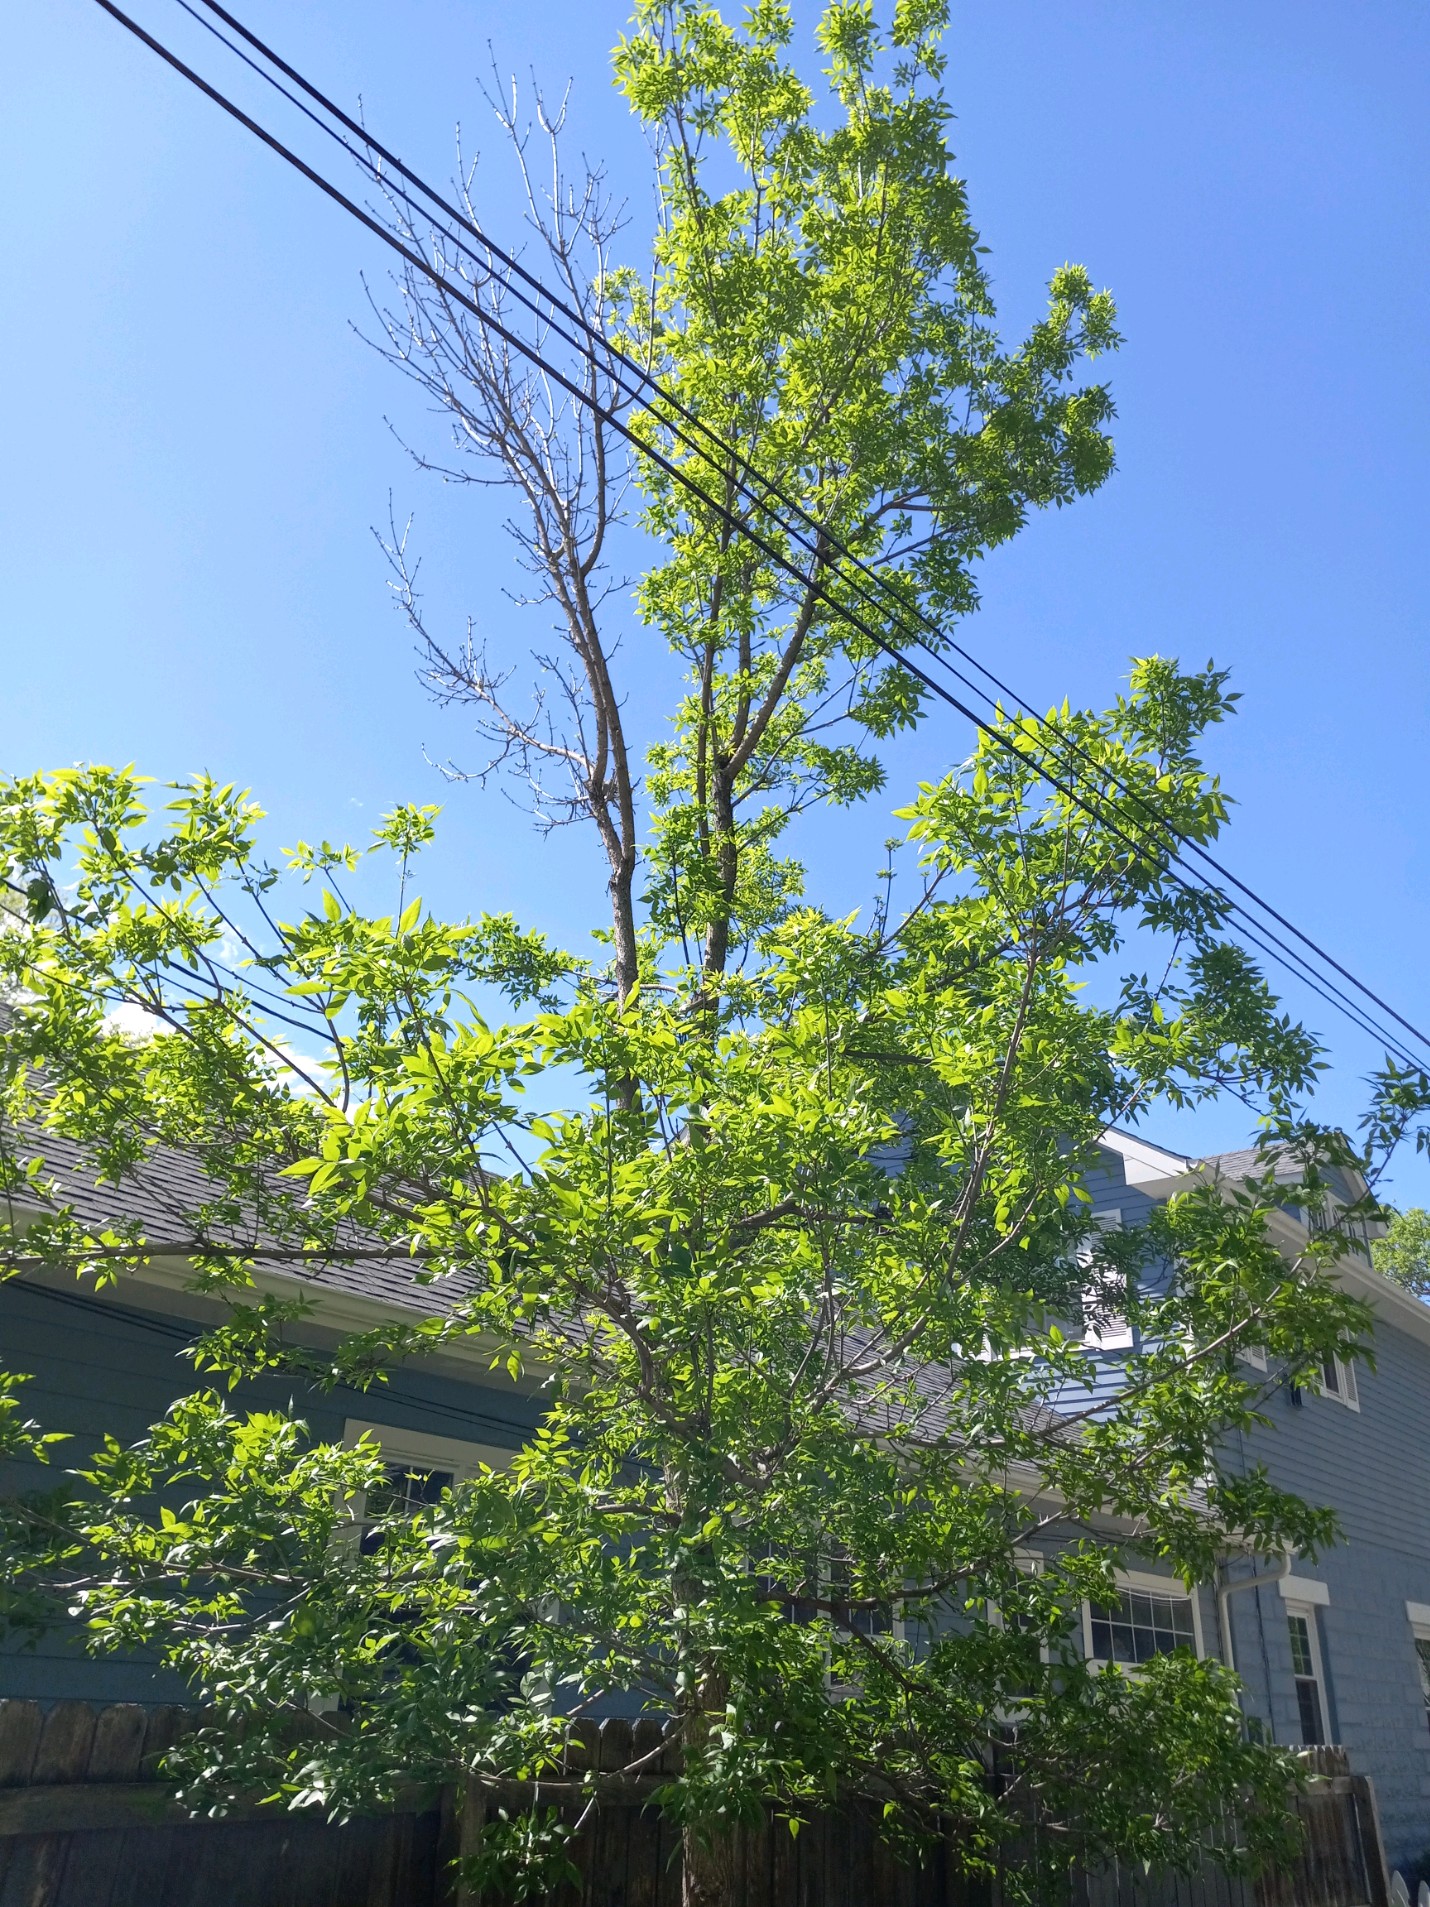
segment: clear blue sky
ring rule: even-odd
[[[1133,652],[1229,663],[1245,702],[1212,752],[1239,804],[1226,858],[1413,1018],[1430,1015],[1426,816],[1430,306],[1430,13],[1415,0],[1156,0],[962,0],[949,50],[957,148],[1010,330],[1029,320],[1051,268],[1071,257],[1116,291],[1128,344],[1111,368],[1119,410],[1119,471],[1100,496],[1040,522],[985,567],[983,608],[962,635],[1036,702],[1109,698]],[[82,0],[33,0],[10,13],[0,96],[4,280],[0,292],[0,512],[6,560],[0,764],[10,771],[86,758],[134,760],[161,777],[206,767],[258,790],[281,838],[362,831],[395,799],[443,799],[422,752],[462,754],[462,729],[423,701],[368,526],[414,510],[439,616],[474,614],[495,641],[537,639],[499,594],[513,577],[495,506],[416,476],[387,428],[425,429],[408,396],[350,329],[363,312],[362,272],[383,279],[377,246]],[[246,19],[430,175],[449,172],[455,122],[483,140],[476,76],[488,58],[555,88],[573,78],[576,139],[630,193],[638,229],[649,205],[643,144],[610,86],[605,53],[624,21],[620,1],[246,0]],[[599,889],[574,841],[535,846],[499,794],[453,790],[426,887],[443,907],[506,907],[568,939],[595,915]],[[826,899],[856,906],[889,823],[875,814],[807,845]],[[1350,1118],[1371,1050],[1319,1006],[1289,995],[1331,1039],[1338,1065],[1323,1110]],[[933,721],[896,768],[907,784],[963,755],[968,735]],[[1163,1135],[1200,1150],[1244,1140],[1236,1108]],[[200,44],[169,0],[132,0],[141,17],[178,45]],[[502,174],[482,184],[493,231],[515,231],[517,210]],[[1404,1173],[1401,1195],[1425,1196],[1424,1174]]]

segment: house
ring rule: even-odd
[[[193,1274],[187,1260],[159,1258],[102,1293],[60,1274],[28,1274],[0,1284],[0,1368],[32,1375],[22,1393],[24,1412],[73,1439],[55,1452],[56,1466],[72,1465],[106,1435],[136,1440],[172,1403],[201,1384],[184,1355],[198,1325],[219,1321],[219,1307],[184,1288]],[[491,1349],[470,1341],[391,1372],[388,1381],[364,1391],[306,1385],[292,1378],[261,1377],[243,1388],[244,1408],[293,1408],[323,1441],[354,1442],[366,1431],[381,1443],[394,1491],[437,1490],[486,1464],[501,1465],[520,1448],[541,1415],[536,1386],[490,1370]],[[312,1322],[295,1333],[320,1348],[348,1334],[431,1314],[442,1302],[405,1261],[357,1258],[330,1262],[312,1275],[260,1259],[253,1274],[260,1291],[310,1300]],[[0,1697],[153,1703],[183,1701],[187,1693],[181,1681],[135,1657],[90,1657],[71,1634],[52,1630],[33,1648],[0,1647]],[[181,1234],[178,1215],[202,1203],[207,1188],[192,1161],[169,1147],[156,1147],[120,1191],[97,1184],[78,1147],[48,1132],[42,1142],[46,1163],[79,1219],[98,1228],[112,1220],[118,1207],[143,1220],[150,1240]],[[0,1490],[53,1488],[51,1474],[36,1464],[0,1466]]]
[[[1373,1271],[1368,1255],[1349,1260],[1338,1273],[1376,1312],[1375,1369],[1331,1364],[1314,1394],[1270,1381],[1269,1424],[1238,1440],[1234,1461],[1266,1464],[1276,1482],[1337,1510],[1345,1540],[1316,1561],[1229,1559],[1219,1582],[1188,1586],[1127,1556],[1116,1606],[1083,1611],[1083,1646],[1089,1658],[1130,1664],[1181,1646],[1231,1659],[1245,1684],[1248,1721],[1280,1744],[1341,1743],[1357,1772],[1373,1777],[1390,1863],[1411,1870],[1430,1852],[1430,1440],[1421,1432],[1417,1408],[1430,1393],[1430,1310]],[[25,1409],[85,1450],[106,1434],[135,1438],[195,1381],[183,1349],[215,1309],[185,1287],[186,1263],[161,1258],[102,1293],[55,1275],[29,1275],[0,1284],[0,1364],[33,1374]],[[474,1343],[405,1366],[369,1392],[315,1389],[272,1376],[252,1384],[245,1403],[294,1406],[321,1439],[354,1441],[366,1431],[381,1443],[394,1492],[425,1495],[485,1464],[505,1462],[540,1419],[538,1388],[492,1370],[489,1351]],[[289,1267],[259,1261],[254,1275],[262,1289],[310,1298],[312,1342],[430,1312],[437,1300],[404,1263],[353,1259],[300,1277]],[[71,1634],[53,1632],[32,1649],[0,1651],[0,1696],[151,1703],[183,1699],[182,1685],[137,1657],[90,1658]],[[1255,1169],[1251,1153],[1192,1160],[1127,1135],[1109,1132],[1091,1189],[1100,1223],[1134,1227],[1157,1202],[1208,1177],[1231,1181]],[[182,1155],[159,1148],[124,1189],[124,1207],[144,1218],[151,1239],[165,1234],[165,1219],[197,1201],[192,1166]],[[65,1172],[65,1197],[93,1224],[114,1218],[115,1189],[96,1185],[79,1152],[47,1137],[46,1155]],[[1105,1325],[1094,1347],[1110,1391],[1129,1342]],[[1273,1219],[1289,1255],[1307,1236],[1289,1212]],[[43,1472],[11,1466],[0,1482],[8,1490],[45,1483]]]
[[[1355,1770],[1373,1779],[1388,1864],[1409,1872],[1430,1868],[1430,1440],[1424,1414],[1430,1402],[1430,1308],[1375,1271],[1363,1245],[1341,1262],[1336,1275],[1375,1312],[1374,1366],[1328,1361],[1318,1387],[1298,1390],[1268,1372],[1267,1423],[1238,1438],[1228,1456],[1237,1466],[1264,1464],[1273,1482],[1337,1512],[1342,1542],[1314,1560],[1236,1561],[1227,1566],[1216,1596],[1205,1585],[1194,1602],[1198,1645],[1230,1657],[1245,1686],[1244,1704],[1250,1722],[1280,1744],[1340,1743]],[[1249,1150],[1191,1160],[1127,1135],[1106,1134],[1102,1171],[1090,1186],[1101,1222],[1134,1227],[1154,1204],[1207,1178],[1228,1185],[1261,1173],[1265,1162]],[[1270,1221],[1288,1258],[1304,1247],[1308,1232],[1288,1210]],[[1336,1189],[1347,1206],[1365,1191],[1353,1173],[1343,1173]],[[1165,1604],[1152,1605],[1165,1624]]]

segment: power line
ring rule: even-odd
[[[1109,823],[1106,814],[1097,810],[1074,788],[1069,786],[1057,776],[1050,773],[1046,765],[1017,746],[1004,729],[989,723],[916,664],[902,651],[896,648],[885,639],[878,630],[872,628],[844,604],[831,597],[827,587],[808,577],[779,550],[775,548],[746,521],[737,515],[726,505],[703,489],[690,475],[688,471],[673,463],[636,434],[618,415],[604,406],[589,392],[576,385],[538,351],[504,325],[497,316],[477,303],[475,299],[443,277],[434,267],[407,246],[388,228],[375,219],[329,181],[311,167],[184,63],[166,47],[126,15],[110,0],[96,0],[100,5],[160,57],[260,139],[337,203],[354,216],[393,250],[432,281],[445,295],[454,299],[472,312],[484,326],[495,332],[579,402],[584,403],[637,449],[660,467],[676,482],[699,499],[733,529],[747,538],[773,563],[821,601],[835,614],[854,627],[879,649],[925,685],[929,690],[958,711],[1006,750],[1031,767],[1067,798],[1091,817],[1109,827],[1138,857],[1147,855],[1148,843],[1135,840],[1114,824]],[[1316,975],[1304,958],[1286,945],[1275,933],[1257,924],[1251,925],[1245,910],[1233,902],[1228,902],[1223,895],[1214,897],[1230,910],[1243,915],[1242,935],[1275,962],[1286,967],[1306,984],[1321,998],[1344,1013],[1358,1028],[1386,1045],[1407,1065],[1419,1071],[1421,1064],[1396,1036],[1383,1027],[1375,1025],[1357,1003],[1351,1001],[1335,983],[1323,975]],[[356,150],[330,128],[323,127],[320,121],[269,75],[261,75],[311,120],[332,137],[385,188],[386,184],[379,171],[364,154]],[[961,671],[951,670],[951,665],[918,636],[911,637],[914,645],[930,655],[932,660],[950,669],[952,673],[975,693],[982,694],[984,700],[991,702],[992,698],[976,688]],[[429,188],[422,188],[454,217],[473,231],[487,250],[506,261],[508,255],[502,253],[482,234]],[[1167,861],[1157,861],[1159,871],[1189,894],[1214,892],[1198,876],[1196,887],[1172,873]],[[1134,797],[1163,831],[1177,838],[1178,832],[1134,791]],[[513,260],[510,265],[528,282],[539,287],[546,302],[559,306],[559,300]],[[370,140],[367,134],[336,107],[331,107],[334,114],[355,130],[360,137],[376,151],[381,151],[386,157],[386,150]],[[324,97],[274,56],[270,56],[312,96],[322,102]],[[259,68],[221,35],[217,35],[224,44],[254,70],[262,72]],[[262,43],[235,23],[251,44],[267,53]],[[529,299],[522,298],[521,302],[530,310],[544,316]],[[708,463],[713,460],[699,446],[695,446],[696,454]],[[212,7],[212,0],[203,1],[227,20],[233,19],[221,9]],[[648,383],[653,381],[640,367],[636,367],[641,377]],[[1430,1042],[1415,1029],[1410,1029],[1429,1048]],[[612,356],[615,350],[601,340],[602,349]],[[1369,991],[1351,976],[1351,981],[1370,997]],[[404,192],[399,194],[410,206],[413,202],[409,195]],[[713,466],[724,479],[728,474],[721,466]],[[701,425],[701,429],[717,443],[721,441]],[[1072,742],[1077,752],[1087,759],[1086,752]],[[742,483],[735,486],[748,495],[748,487]],[[474,256],[466,245],[460,245],[470,258]],[[585,322],[573,313],[574,321],[580,326]],[[667,429],[671,428],[667,420],[656,419]],[[568,344],[576,342],[564,334],[560,334]],[[1401,1017],[1391,1009],[1387,1009],[1397,1021]],[[415,179],[416,175],[408,174],[406,167],[401,167],[404,174]],[[179,0],[191,14],[193,10],[186,5],[186,0]],[[906,613],[906,607],[900,603],[900,614]],[[1171,857],[1174,862],[1180,858],[1174,852]],[[781,528],[788,534],[788,526],[781,524]],[[1292,929],[1304,941],[1307,937]],[[666,398],[673,406],[678,400]],[[1339,965],[1323,955],[1331,965]],[[600,334],[592,333],[593,338],[599,338]],[[401,166],[401,161],[393,161],[396,165]],[[587,350],[584,354],[590,357],[591,353]],[[1306,942],[1314,948],[1316,943]],[[1065,744],[1070,738],[1063,737]],[[487,266],[488,277],[492,275]],[[753,499],[759,507],[758,499]],[[585,325],[588,332],[592,329]],[[424,216],[431,216],[424,211]],[[211,32],[217,31],[210,27]]]
[[[465,290],[458,287],[394,233],[236,105],[110,0],[95,0],[98,5],[165,62],[313,184],[449,297],[467,309],[486,327],[532,363],[577,402],[583,404],[673,480],[753,545],[776,567],[887,656],[1006,751],[1031,768],[1075,806],[1108,829],[1139,858],[1151,859],[1162,875],[1191,896],[1208,896],[1228,915],[1241,915],[1240,935],[1276,963],[1282,965],[1361,1030],[1378,1041],[1412,1070],[1423,1071],[1425,1063],[1409,1050],[1401,1037],[1377,1022],[1330,977],[1314,970],[1308,960],[1239,904],[1213,888],[1190,868],[1190,881],[1173,872],[1174,864],[1185,864],[1174,848],[1163,857],[1150,851],[1148,840],[1131,837],[1083,794],[1018,745],[1006,728],[983,718],[851,608],[830,594],[828,586],[803,571],[748,521],[702,487],[685,468],[660,452],[590,391],[583,389]],[[474,234],[489,256],[500,259],[504,268],[535,288],[546,305],[565,315],[593,341],[586,347],[557,328],[557,334],[595,364],[593,347],[597,342],[607,362],[602,369],[616,388],[656,416],[656,422],[719,474],[722,480],[767,516],[775,516],[767,503],[751,493],[748,478],[732,478],[729,464],[717,464],[703,445],[692,443],[686,432],[655,412],[651,400],[629,390],[611,370],[612,362],[623,362],[655,397],[689,419],[693,415],[644,368],[628,358],[508,254],[504,253],[481,231],[327,99],[212,0],[202,2],[335,117],[352,130],[363,143],[415,185],[449,217]],[[1200,856],[1263,911],[1407,1031],[1430,1053],[1430,1039],[1311,939],[1172,824],[1135,790],[1129,790],[1089,756],[1082,746],[1050,722],[1045,725],[1104,779],[1129,794],[1162,833]],[[1025,702],[914,606],[913,610],[895,594],[889,581],[854,556],[797,504],[783,500],[811,525],[828,554],[852,563],[894,599],[897,624],[913,646],[992,706],[993,700],[924,638],[908,629],[907,619],[911,614],[1016,702]],[[392,189],[377,164],[322,121],[282,86],[206,22],[201,22],[226,46],[332,138],[386,190]],[[752,470],[737,448],[723,442],[697,419],[692,419],[698,431],[720,448],[724,456],[752,472],[768,495],[784,496],[775,485]],[[807,537],[776,517],[778,531],[816,555]],[[513,293],[524,306],[550,324],[549,314],[523,294]],[[430,208],[418,207],[405,190],[396,189],[395,195],[431,220]],[[464,241],[454,241],[469,258],[476,258]],[[489,278],[496,277],[489,263],[477,260]],[[866,588],[855,586],[865,602],[870,599]],[[187,12],[197,19],[186,0],[179,0]],[[508,279],[501,280],[504,291],[512,290]],[[838,580],[847,584],[850,579],[839,573]]]
[[[970,690],[995,707],[994,698],[949,664],[942,647],[951,648],[1001,694],[1022,708],[1029,707],[1029,699],[1018,694],[916,604],[908,604],[894,592],[893,582],[829,533],[805,507],[719,437],[648,369],[611,341],[580,313],[488,236],[474,222],[310,82],[216,0],[198,0],[201,5],[218,18],[363,144],[360,152],[309,109],[268,72],[199,15],[189,0],[176,0],[185,11],[370,172],[385,191],[393,189],[367,154],[375,153],[446,216],[477,239],[487,253],[534,292],[539,303],[519,293],[515,294],[527,310],[549,322],[549,312],[554,310],[585,334],[590,343],[586,347],[558,328],[556,334],[590,359],[592,345],[638,380],[638,389],[647,390],[711,447],[710,451],[677,430],[687,447],[746,496],[751,478],[782,507],[794,512],[804,527],[794,538],[811,556],[817,555],[819,539],[825,541],[841,563],[849,564],[881,593],[892,598],[894,613],[902,626],[910,615],[942,645],[936,649],[926,640],[914,634],[914,644],[932,656]],[[1428,1048],[1430,1039],[1305,933],[1183,831],[1178,829],[1128,785],[1111,775],[1110,785],[1127,795],[1173,839],[1198,858],[1383,1011]],[[1105,773],[1080,744],[1054,723],[1049,723],[1062,745],[1080,757],[1086,765]],[[408,192],[398,188],[395,196],[430,220],[430,206],[418,208]],[[727,460],[733,455],[747,474],[744,478],[732,477]],[[458,238],[459,249],[480,265],[471,248]],[[757,508],[769,508],[760,498],[751,498]],[[1289,952],[1275,934],[1272,943]],[[637,397],[628,386],[620,386],[627,395]],[[868,602],[868,590],[860,588],[859,594]],[[672,428],[667,419],[657,419],[667,429]]]

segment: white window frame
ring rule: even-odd
[[[1413,1643],[1430,1643],[1430,1605],[1408,1600],[1405,1606]],[[1428,1725],[1430,1723],[1430,1688],[1427,1684],[1426,1671],[1417,1647],[1416,1652],[1416,1666]]]
[[[1293,1689],[1303,1680],[1312,1680],[1315,1686],[1320,1713],[1323,1744],[1331,1741],[1330,1715],[1327,1684],[1321,1647],[1317,1608],[1328,1604],[1328,1597],[1305,1599],[1286,1594],[1284,1581],[1282,1588],[1288,1622],[1288,1647],[1290,1621],[1297,1618],[1305,1622],[1311,1660],[1311,1674],[1309,1678],[1296,1671],[1293,1653],[1292,1662]],[[1300,1718],[1299,1694],[1297,1700],[1298,1725]]]
[[[1117,1589],[1189,1600],[1191,1608],[1195,1653],[1199,1660],[1205,1659],[1206,1653],[1199,1596],[1195,1587],[1179,1577],[1119,1569],[1114,1571],[1114,1582]],[[1082,1610],[1084,1655],[1090,1667],[1100,1669],[1108,1665],[1108,1659],[1094,1655],[1092,1639],[1092,1603],[1084,1599]],[[1139,1673],[1138,1664],[1113,1663],[1123,1674],[1134,1675]]]
[[[1354,1364],[1334,1354],[1323,1360],[1323,1373],[1312,1378],[1312,1387],[1317,1395],[1353,1411],[1359,1414],[1361,1408],[1358,1393],[1358,1385]],[[1332,1389],[1325,1383],[1324,1370],[1327,1365],[1334,1368],[1338,1388]]]
[[[1088,1349],[1100,1351],[1134,1349],[1134,1333],[1125,1315],[1112,1315],[1102,1326],[1082,1327],[1082,1342]],[[1096,1229],[1103,1232],[1122,1230],[1122,1208],[1108,1208],[1092,1213],[1092,1222]],[[1092,1249],[1090,1240],[1080,1251],[1080,1262],[1085,1266],[1091,1265]],[[1084,1298],[1093,1288],[1084,1286]]]

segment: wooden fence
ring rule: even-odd
[[[459,1826],[450,1796],[414,1793],[390,1813],[333,1827],[315,1819],[251,1809],[221,1820],[195,1820],[180,1810],[157,1772],[162,1753],[199,1718],[193,1709],[60,1703],[50,1707],[0,1700],[0,1907],[477,1907],[452,1881],[451,1859],[480,1826],[474,1807]],[[1071,1907],[1386,1907],[1385,1875],[1369,1782],[1351,1775],[1336,1751],[1316,1751],[1314,1784],[1297,1803],[1306,1826],[1306,1849],[1295,1869],[1251,1886],[1211,1870],[1191,1881],[1109,1870],[1079,1880]],[[895,1862],[866,1814],[851,1806],[814,1819],[795,1837],[779,1822],[743,1837],[740,1907],[994,1907],[999,1890],[970,1886],[941,1847],[917,1870]],[[582,1828],[572,1848],[581,1877],[539,1907],[679,1907],[680,1879],[676,1837],[634,1782],[625,1804],[605,1807]],[[613,1770],[662,1745],[659,1723],[610,1722],[582,1732],[573,1746],[573,1773],[586,1759]],[[646,1790],[664,1772],[659,1752],[646,1777]]]
[[[444,1861],[439,1846],[444,1822],[436,1806],[329,1827],[319,1819],[254,1811],[221,1820],[195,1820],[178,1807],[158,1775],[158,1759],[197,1717],[192,1709],[116,1705],[96,1710],[86,1703],[61,1702],[44,1711],[32,1702],[0,1700],[0,1907],[438,1907]]]
[[[1343,1907],[1344,1902],[1366,1907],[1388,1907],[1389,1889],[1373,1787],[1368,1778],[1352,1774],[1345,1751],[1335,1746],[1302,1750],[1302,1758],[1315,1780],[1296,1803],[1304,1829],[1303,1851],[1294,1868],[1262,1878],[1257,1887],[1257,1907]]]

